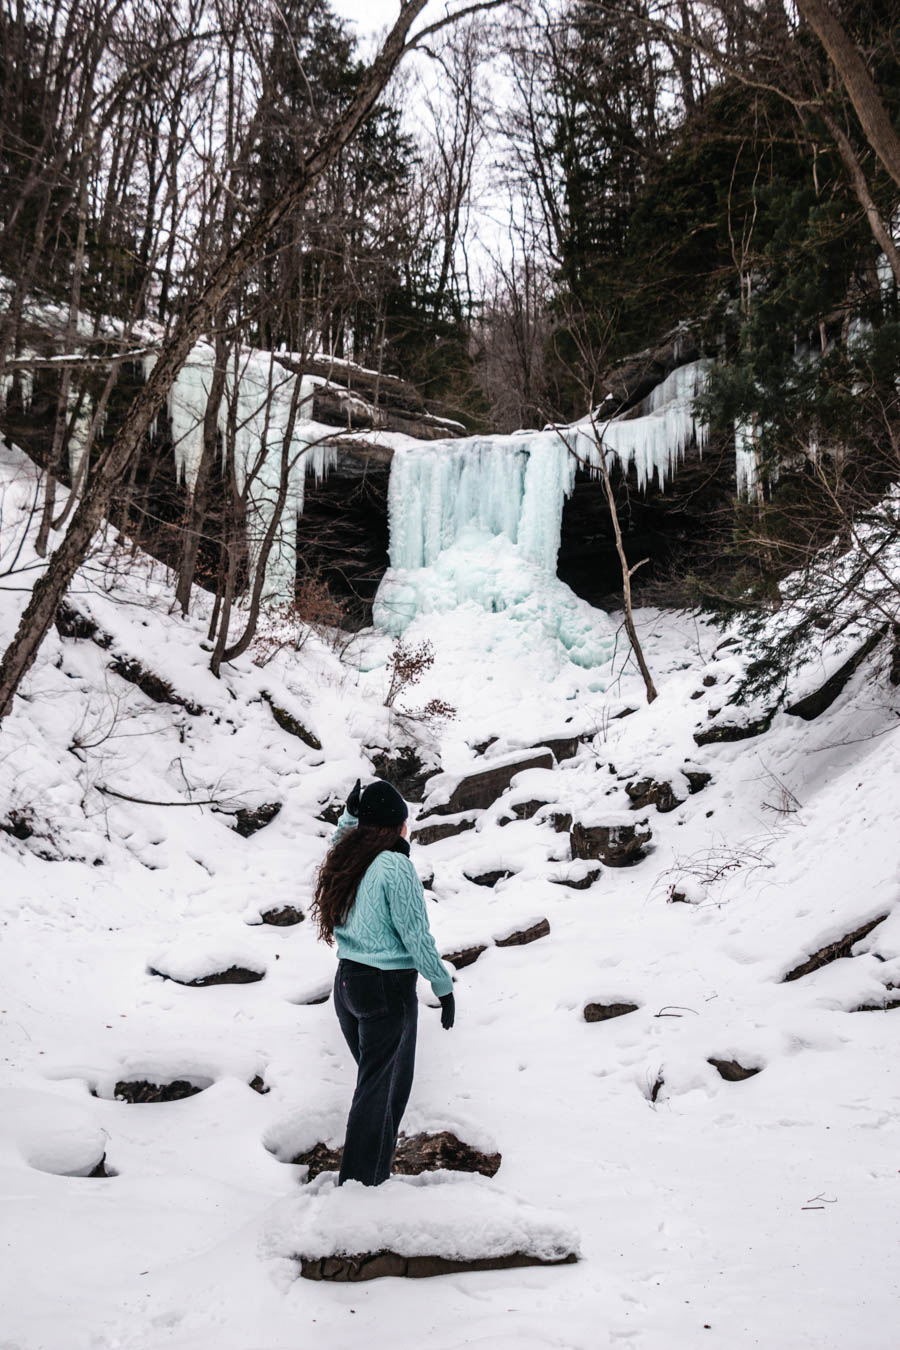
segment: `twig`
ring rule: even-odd
[[[237,811],[223,806],[219,800],[214,798],[191,801],[161,801],[141,798],[120,792],[100,783],[96,784],[96,790],[106,795],[133,803],[162,807],[177,807],[210,805],[216,807],[221,813],[236,815]]]

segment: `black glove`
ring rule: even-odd
[[[452,992],[440,998],[441,1012],[441,1024],[444,1029],[449,1029],[453,1027],[455,1018],[455,1000]]]
[[[354,817],[358,817],[361,791],[361,780],[357,779],[356,783],[349,795],[346,802],[346,811]]]

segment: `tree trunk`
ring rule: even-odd
[[[238,240],[221,254],[208,280],[191,303],[186,304],[148,380],[133,401],[116,436],[98,460],[92,480],[77,507],[63,541],[51,557],[45,574],[38,580],[15,635],[0,663],[0,721],[10,713],[20,682],[32,664],[67,589],[108,509],[115,491],[188,355],[241,275],[249,268],[260,248],[290,211],[296,207],[369,115],[402,56],[409,31],[428,0],[406,0],[395,23],[371,65],[367,76],[342,115],[326,129],[291,184],[255,219]]]
[[[859,51],[826,0],[797,0],[797,8],[818,36],[846,89],[867,139],[896,184],[900,187],[900,138]]]
[[[629,567],[624,547],[623,540],[601,432],[594,423],[594,433],[599,453],[601,475],[613,525],[617,551],[622,572],[624,619],[627,634],[644,682],[648,705],[657,698],[657,692],[634,625],[631,588],[631,577],[647,559]]]
[[[200,538],[206,517],[209,496],[209,482],[216,455],[219,410],[225,387],[228,350],[227,341],[221,334],[217,334],[215,344],[215,363],[204,418],[202,451],[194,488],[186,504],[179,542],[178,576],[176,598],[184,616],[188,616]]]

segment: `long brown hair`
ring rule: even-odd
[[[377,855],[386,850],[393,850],[401,836],[402,826],[381,827],[359,826],[348,830],[330,849],[318,872],[311,912],[318,926],[319,936],[332,946],[335,927],[345,923],[354,904],[358,887],[366,871]]]

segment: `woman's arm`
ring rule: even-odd
[[[385,887],[391,919],[417,969],[431,984],[433,991],[438,999],[452,992],[452,977],[441,959],[430,929],[422,884],[411,861],[402,854],[387,853],[379,856],[389,861],[386,866]]]

